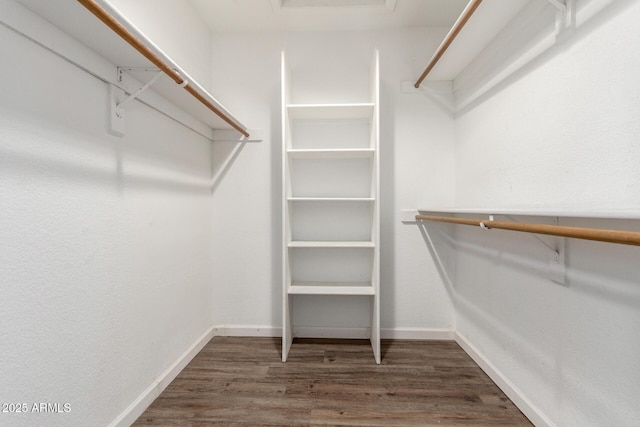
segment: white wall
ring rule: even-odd
[[[211,144],[175,122],[136,102],[128,104],[127,137],[120,139],[107,135],[109,97],[107,85],[13,32],[0,25],[0,55],[5,66],[0,67],[0,288],[0,403],[26,403],[31,411],[33,403],[69,403],[70,413],[0,414],[1,425],[34,426],[107,425],[113,421],[212,326],[211,260]]]
[[[530,235],[497,231],[488,232],[459,225],[455,234],[457,257],[456,281],[457,309],[457,330],[465,337],[552,423],[559,426],[636,425],[640,415],[637,397],[640,393],[640,274],[637,268],[640,248],[574,240],[567,240],[567,288],[547,279],[548,250]],[[461,207],[535,207],[579,209],[640,208],[640,144],[640,85],[637,72],[640,67],[640,36],[637,25],[640,14],[640,2],[616,1],[576,31],[566,42],[548,51],[466,110],[456,119],[456,204]],[[592,227],[640,230],[638,221],[560,219],[561,224]],[[519,220],[545,221],[540,217]]]
[[[428,59],[423,57],[439,43],[447,29],[413,29],[398,31],[376,32],[309,33],[213,34],[213,83],[233,112],[235,106],[242,107],[244,121],[265,130],[265,141],[259,145],[247,145],[218,182],[214,192],[214,319],[217,324],[277,328],[281,327],[281,204],[280,51],[286,51],[293,75],[293,101],[298,102],[367,102],[369,67],[374,47],[380,48],[381,68],[381,258],[381,328],[453,329],[453,311],[448,294],[430,258],[424,255],[422,237],[399,223],[399,210],[426,201],[440,205],[453,203],[453,119],[436,104],[421,96],[401,94],[401,81],[415,78]],[[306,326],[338,325],[348,327],[368,326],[367,305],[358,305],[357,298],[345,308],[348,314],[332,311],[334,300],[321,298],[305,299],[296,300],[296,324]],[[217,145],[214,149],[214,169],[220,169],[225,159],[233,158],[232,146]]]
[[[628,16],[633,16],[634,8],[630,6],[628,12],[615,14],[607,10],[579,29],[577,34],[507,81],[485,102],[458,117],[456,124],[456,165],[459,171],[456,183],[456,199],[458,205],[527,207],[548,206],[572,208],[640,208],[640,170],[635,166],[640,150],[635,138],[640,128],[638,113],[638,92],[635,71],[640,64],[640,57],[630,53],[639,41]]]

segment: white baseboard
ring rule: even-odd
[[[294,337],[303,338],[327,338],[350,339],[368,339],[370,336],[370,329],[365,327],[361,328],[314,327],[294,327]],[[418,328],[381,328],[381,339],[452,340],[454,339],[454,331],[450,329]],[[282,331],[280,327],[261,325],[216,325],[214,328],[214,336],[253,337],[281,337]]]
[[[353,338],[369,338],[369,328],[345,328],[323,327],[294,327],[294,337],[301,338],[342,338],[346,339]],[[261,325],[218,325],[214,326],[215,336],[240,337],[282,337],[282,328],[278,327]]]
[[[462,348],[509,398],[536,427],[555,427],[555,425],[547,416],[528,400],[522,392],[506,377],[482,354],[462,335],[456,331],[454,335],[456,341]]]
[[[282,328],[264,325],[213,325],[214,336],[231,337],[282,337]]]
[[[109,426],[112,427],[129,427],[142,414],[187,365],[215,335],[214,332],[214,327],[211,327],[200,337],[183,353],[178,358],[168,369],[159,376],[157,380],[153,383],[130,404]]]
[[[420,328],[381,328],[380,333],[381,339],[431,340],[454,340],[454,334],[453,330]],[[298,327],[294,327],[294,336],[302,338],[327,338],[350,339],[370,339],[370,328],[338,328]]]
[[[381,339],[424,340],[447,340],[449,341],[454,340],[454,331],[450,329],[420,328],[381,328]]]

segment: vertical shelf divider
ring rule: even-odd
[[[292,279],[289,255],[288,241],[291,241],[290,208],[288,201],[288,197],[292,194],[291,189],[289,171],[289,159],[287,152],[291,147],[291,133],[290,124],[287,106],[290,102],[291,98],[291,74],[286,59],[284,50],[281,54],[281,108],[283,149],[282,150],[282,205],[283,219],[282,230],[283,252],[282,256],[283,262],[283,306],[282,341],[282,361],[286,362],[287,358],[293,339],[293,329],[292,322],[293,312],[288,291],[292,284]]]
[[[372,185],[371,196],[376,199],[372,206],[372,227],[371,234],[375,247],[373,256],[372,277],[372,285],[374,289],[374,296],[371,302],[372,306],[371,311],[371,337],[370,337],[375,359],[377,364],[381,364],[380,333],[380,172],[380,133],[379,129],[380,125],[380,106],[379,83],[380,79],[379,60],[379,51],[376,49],[373,54],[371,69],[370,84],[371,101],[374,105],[373,116],[371,120],[371,145],[374,149],[374,153],[372,161]]]

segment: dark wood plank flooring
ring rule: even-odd
[[[138,426],[154,425],[292,426],[330,425],[351,426],[427,426],[431,425],[466,426],[531,426],[530,422],[456,343],[447,341],[382,341],[382,364],[376,366],[369,342],[364,340],[321,340],[295,339],[287,363],[281,363],[281,342],[279,338],[243,338],[215,337],[189,364],[133,425]]]

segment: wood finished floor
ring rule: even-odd
[[[437,425],[460,426],[532,426],[529,421],[456,343],[447,341],[382,341],[382,364],[376,366],[369,342],[362,340],[295,340],[286,363],[280,362],[281,339],[215,337],[206,346],[137,420],[133,426],[155,425],[159,426],[178,425],[201,426],[217,425],[232,426],[314,426],[318,425],[363,426],[424,426]]]

